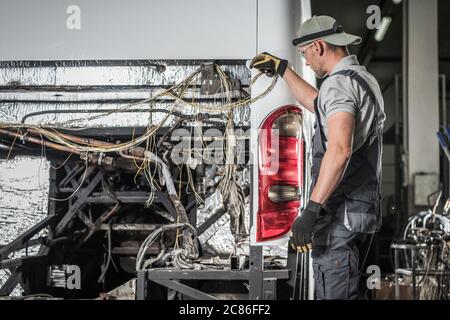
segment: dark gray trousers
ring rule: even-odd
[[[354,300],[358,299],[359,287],[359,283],[361,275],[360,267],[360,259],[364,261],[369,245],[370,235],[351,232],[341,225],[333,227],[330,233],[328,246],[319,246],[313,247],[312,253],[315,284],[316,299],[321,300],[339,299],[340,300]]]

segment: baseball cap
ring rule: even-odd
[[[297,33],[297,38],[293,39],[292,42],[294,46],[304,46],[316,40],[321,39],[328,43],[339,46],[346,46],[353,43],[355,45],[361,43],[361,37],[349,34],[344,31],[342,26],[332,17],[323,15],[321,16],[314,16],[302,23]]]

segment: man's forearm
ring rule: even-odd
[[[312,193],[310,198],[311,200],[322,204],[327,201],[330,196],[338,186],[344,174],[351,156],[351,150],[347,150],[340,148],[335,148],[333,149],[328,149],[325,153],[321,165],[318,179]]]
[[[312,86],[307,82],[303,79],[296,73],[288,67],[285,72],[283,78],[287,83],[296,99],[306,108],[310,111],[314,113],[314,99],[317,97],[318,93],[317,89]]]

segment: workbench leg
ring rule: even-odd
[[[259,300],[263,299],[263,246],[250,246],[250,263],[249,288],[250,286],[249,293],[249,300]]]

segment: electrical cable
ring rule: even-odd
[[[102,266],[102,272],[99,278],[98,279],[98,283],[100,283],[104,282],[105,277],[111,261],[112,244],[111,237],[111,226],[112,225],[108,224],[107,236],[108,246],[106,261],[104,266]]]

